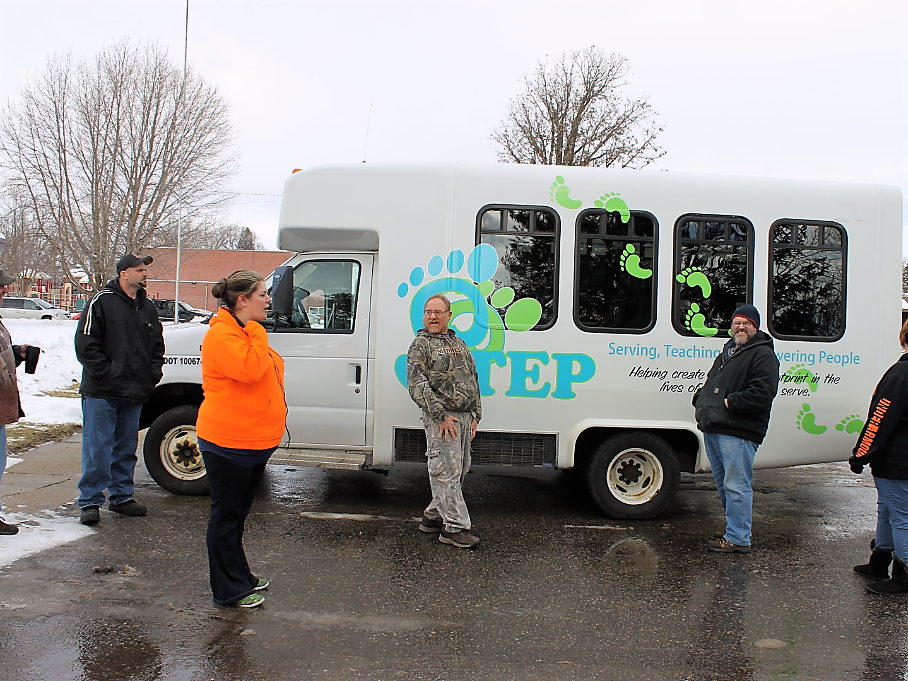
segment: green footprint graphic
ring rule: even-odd
[[[858,414],[853,414],[834,426],[837,431],[843,431],[848,434],[860,433],[863,428],[864,424]]]
[[[827,430],[827,426],[822,426],[815,423],[815,415],[810,410],[810,404],[804,403],[799,411],[797,419],[797,427],[809,434],[818,435],[823,433]]]
[[[636,247],[632,244],[627,244],[620,257],[620,263],[621,269],[636,278],[643,280],[647,279],[652,276],[652,270],[647,269],[640,267],[640,258],[636,253]]]
[[[594,205],[598,208],[604,208],[610,212],[618,212],[621,216],[622,222],[627,223],[630,218],[630,212],[628,207],[624,200],[620,198],[620,194],[616,193],[604,193],[599,199],[594,201]]]
[[[718,329],[705,326],[705,316],[700,313],[700,306],[696,303],[692,303],[686,314],[684,322],[686,328],[701,336],[710,337],[717,335]]]
[[[819,383],[819,378],[802,364],[796,364],[788,369],[782,377],[782,383],[806,384],[812,393],[817,390]]]
[[[709,298],[711,294],[711,285],[708,279],[700,267],[690,267],[685,269],[676,276],[676,280],[681,283],[685,283],[690,287],[700,287],[702,294],[704,298]]]
[[[573,209],[579,209],[582,205],[582,201],[571,199],[569,195],[570,189],[564,185],[564,179],[561,175],[556,177],[550,188],[550,196],[553,201],[566,208]]]

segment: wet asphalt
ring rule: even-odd
[[[123,518],[102,510],[102,523],[91,536],[19,560],[0,571],[0,677],[6,681],[42,679],[101,681],[159,679],[632,679],[902,679],[908,670],[908,600],[870,595],[850,567],[867,558],[875,520],[875,494],[869,474],[856,477],[842,464],[756,472],[753,554],[710,554],[704,543],[724,522],[710,476],[686,476],[676,500],[662,517],[649,521],[615,521],[600,514],[585,495],[583,481],[570,471],[479,469],[469,474],[464,493],[482,546],[473,551],[453,548],[417,530],[418,519],[430,495],[424,467],[404,466],[388,474],[270,467],[246,526],[245,546],[254,573],[272,580],[265,605],[252,611],[211,604],[204,539],[208,498],[170,496],[138,470],[136,497],[151,507],[146,518]]]

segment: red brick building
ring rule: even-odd
[[[193,307],[215,311],[217,302],[211,295],[211,286],[220,279],[239,269],[249,269],[266,276],[292,256],[290,251],[181,249],[180,299]],[[145,251],[141,255],[151,255],[155,261],[148,267],[148,296],[154,298],[173,299],[175,295],[176,265],[176,248],[158,248]]]

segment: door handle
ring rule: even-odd
[[[362,369],[361,365],[355,365],[355,382],[357,385],[361,383],[362,373]]]

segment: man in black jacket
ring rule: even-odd
[[[76,354],[83,367],[81,388],[83,413],[82,476],[79,483],[80,522],[92,526],[100,521],[99,509],[105,502],[104,489],[108,490],[110,510],[125,515],[134,516],[145,515],[147,508],[133,499],[139,421],[142,405],[151,395],[162,374],[164,347],[162,328],[156,309],[146,296],[147,265],[154,261],[150,256],[140,257],[127,253],[116,265],[118,279],[110,281],[92,301],[80,318],[75,338]]]
[[[751,549],[753,463],[757,449],[764,439],[769,424],[771,405],[778,391],[779,365],[771,337],[759,330],[760,314],[753,305],[743,305],[733,312],[731,325],[732,337],[715,360],[704,385],[693,398],[698,427],[704,434],[705,446],[726,518],[726,530],[707,543],[710,550],[723,553],[749,553]]]
[[[868,417],[849,461],[852,470],[860,475],[865,465],[870,465],[878,495],[878,517],[876,534],[869,563],[865,565],[855,566],[854,571],[879,581],[865,586],[869,591],[883,595],[908,595],[908,477],[908,378],[908,354],[903,355],[883,376],[876,387],[871,402]],[[908,322],[902,326],[899,338],[904,353],[908,353]],[[888,573],[890,562],[893,566],[891,579]]]

